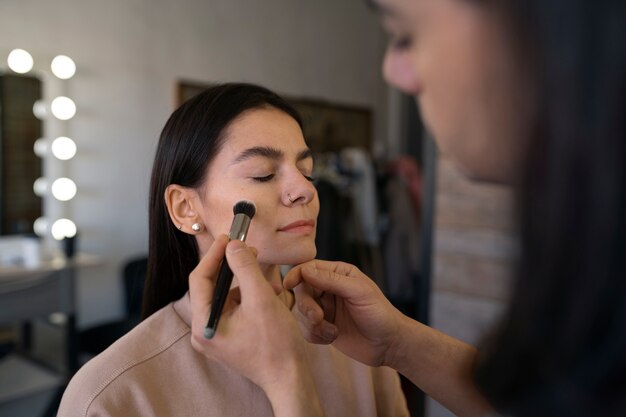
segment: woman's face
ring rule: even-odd
[[[441,151],[454,161],[467,175],[481,179],[509,182],[517,177],[527,141],[533,94],[527,68],[529,64],[522,59],[512,41],[502,14],[491,5],[492,1],[446,0],[372,0],[379,9],[384,27],[391,38],[382,68],[388,82],[406,93],[416,97],[425,123],[435,138]]]
[[[200,192],[203,209],[201,216],[207,232],[197,235],[201,249],[210,245],[216,235],[228,233],[233,219],[233,206],[240,200],[251,200],[256,206],[256,213],[251,223],[246,242],[257,249],[259,262],[266,265],[294,265],[312,259],[316,256],[315,235],[319,204],[317,192],[311,181],[313,161],[300,128],[296,121],[284,112],[273,108],[246,111],[228,127],[222,148],[209,165],[205,183]]]

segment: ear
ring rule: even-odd
[[[175,184],[171,184],[165,189],[164,198],[168,211],[171,220],[177,229],[189,234],[196,234],[199,232],[192,229],[192,225],[200,221],[198,213],[195,207],[200,204],[197,192],[193,189]]]

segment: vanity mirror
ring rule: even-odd
[[[72,239],[76,233],[76,226],[67,216],[69,209],[67,203],[75,197],[77,188],[73,180],[67,177],[69,170],[67,162],[77,153],[76,144],[72,138],[68,121],[73,118],[77,110],[74,102],[67,94],[67,81],[74,76],[76,69],[74,61],[66,55],[57,55],[51,61],[38,55],[34,58],[25,49],[14,49],[8,53],[7,62],[9,68],[0,67],[0,235],[26,235],[34,233],[48,241],[52,238],[57,240]]]
[[[42,215],[42,199],[33,192],[33,185],[36,179],[42,177],[42,161],[33,151],[35,141],[42,136],[42,122],[33,114],[33,106],[42,96],[42,81],[35,76],[6,73],[0,73],[0,235],[26,234],[33,233],[33,222]]]

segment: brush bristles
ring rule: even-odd
[[[243,200],[236,203],[233,208],[233,213],[236,215],[242,213],[249,217],[251,219],[253,218],[256,212],[256,209],[254,203],[250,201]]]

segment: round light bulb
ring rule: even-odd
[[[37,119],[41,120],[45,119],[48,113],[47,107],[45,102],[42,100],[37,100],[33,105],[33,113]]]
[[[75,142],[70,138],[62,136],[55,139],[52,143],[51,148],[53,155],[57,158],[61,160],[68,160],[75,156],[77,149]]]
[[[39,217],[34,221],[33,226],[34,233],[39,236],[42,237],[46,235],[48,231],[49,224],[48,220],[44,217]]]
[[[68,120],[72,118],[76,112],[76,106],[74,102],[70,98],[63,96],[59,96],[54,99],[51,104],[51,111],[53,115],[57,118],[61,120]]]
[[[28,72],[32,69],[33,65],[33,59],[31,55],[26,51],[22,49],[13,49],[9,54],[7,60],[8,65],[11,70],[17,73],[23,74]]]
[[[63,177],[55,180],[52,184],[51,188],[52,194],[57,200],[62,201],[68,201],[72,199],[76,195],[77,189],[76,184],[72,180],[68,178]]]
[[[47,192],[48,188],[48,180],[43,177],[39,177],[41,178],[37,178],[33,184],[33,190],[36,195],[40,197],[44,197]]]
[[[76,65],[72,59],[64,55],[58,55],[52,60],[51,65],[51,69],[54,75],[59,78],[64,80],[71,78],[75,74],[76,70]]]
[[[34,153],[41,158],[45,157],[47,155],[49,146],[48,140],[45,138],[39,138],[34,142],[33,149]]]
[[[61,240],[65,238],[70,238],[76,236],[77,229],[75,223],[68,219],[64,218],[55,221],[52,226],[51,229],[52,236],[57,240]]]

